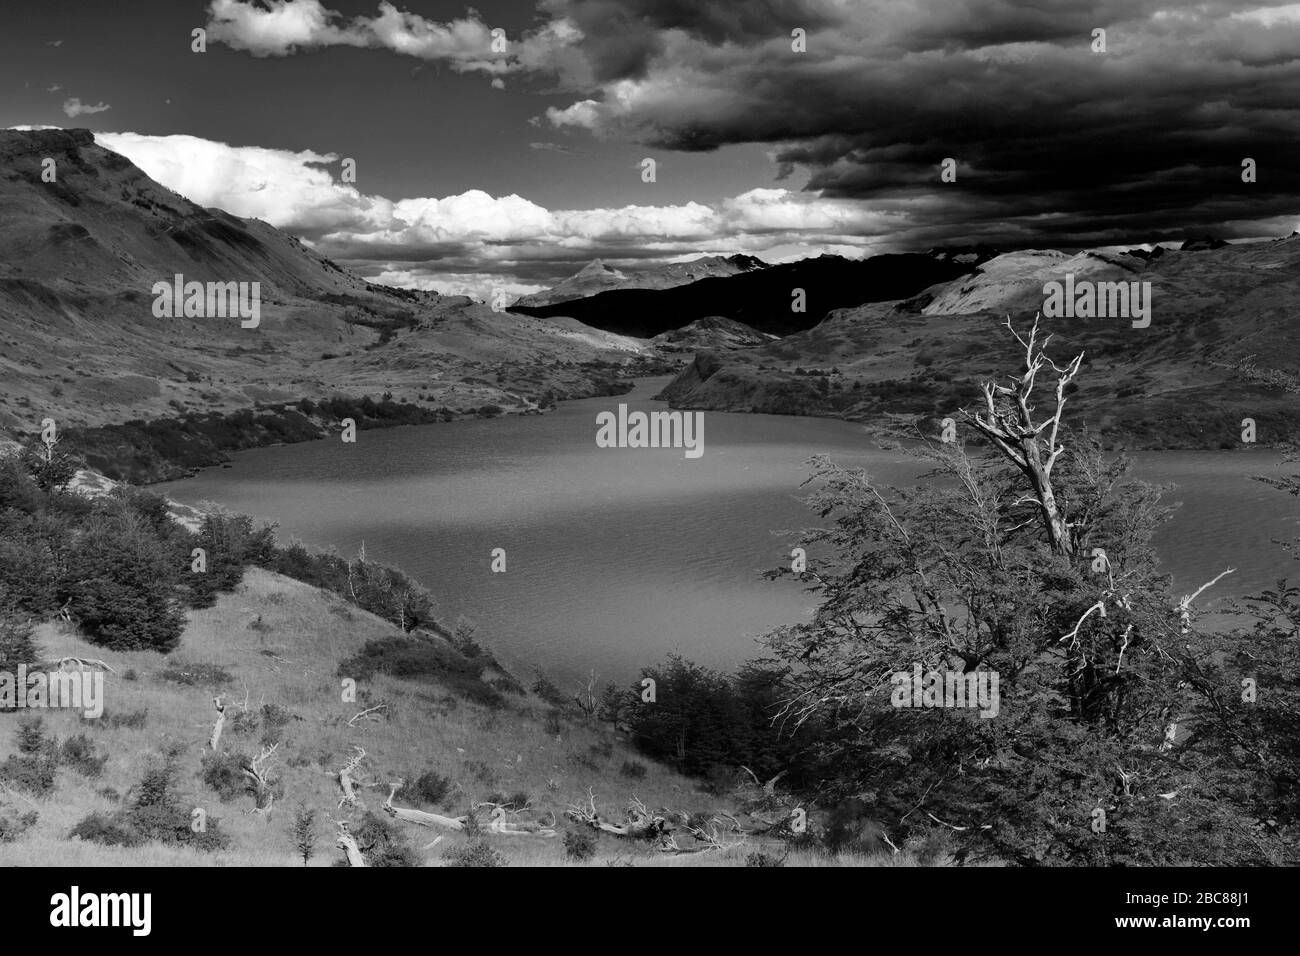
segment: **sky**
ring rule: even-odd
[[[850,256],[985,243],[1004,249],[1139,244],[1203,235],[1236,238],[1289,235],[1300,222],[1300,3],[1122,0],[570,0],[393,3],[377,0],[131,0],[128,4],[35,0],[7,3],[0,39],[0,125],[84,127],[164,184],[198,203],[269,221],[374,281],[486,297],[497,288],[516,295],[549,286],[596,257],[622,267],[739,251],[778,261],[828,252]],[[193,30],[204,30],[205,52],[194,52]],[[1254,160],[1254,182],[1242,181],[1245,160]]]

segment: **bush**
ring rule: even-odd
[[[92,642],[119,650],[148,649],[168,652],[178,644],[185,620],[176,594],[179,572],[173,551],[155,535],[124,515],[90,522],[71,553],[60,593],[71,615]]]
[[[785,864],[782,859],[760,851],[756,851],[747,855],[745,863],[746,867],[781,867]]]
[[[341,663],[338,670],[338,676],[367,681],[377,671],[408,680],[436,680],[470,700],[494,708],[503,706],[506,700],[499,691],[483,683],[480,677],[491,659],[475,658],[470,660],[449,647],[433,641],[407,637],[391,637],[367,641],[358,655]]]
[[[136,834],[125,825],[119,815],[94,812],[77,823],[70,832],[69,837],[108,846],[136,846],[141,842]]]
[[[39,661],[40,656],[34,641],[31,624],[3,616],[0,620],[0,672],[16,675],[20,665],[32,666]],[[8,581],[3,576],[0,580]]]
[[[548,678],[544,675],[539,673],[531,689],[533,693],[545,702],[558,709],[562,710],[568,706],[570,702],[568,697]]]
[[[564,838],[564,845],[567,859],[577,862],[586,862],[595,856],[597,848],[597,836],[591,829],[571,829],[566,831]]]
[[[421,861],[399,830],[387,820],[368,811],[360,824],[352,833],[368,865],[372,867],[415,867],[421,865]]]
[[[31,756],[10,755],[0,767],[0,783],[36,797],[45,797],[53,791],[56,784],[57,756],[50,748],[44,752]]]
[[[9,843],[13,842],[38,821],[38,812],[30,811],[17,816],[11,816],[7,813],[0,813],[0,843]]]
[[[433,770],[427,770],[400,790],[403,795],[418,802],[436,806],[441,805],[451,792],[454,784],[450,777],[444,776]]]
[[[249,735],[257,731],[261,722],[261,718],[257,711],[241,710],[230,723],[230,732],[236,735]]]
[[[446,857],[445,865],[453,867],[503,867],[507,865],[505,857],[482,841],[475,841],[461,846],[450,852]]]
[[[89,778],[95,778],[100,776],[108,759],[107,755],[96,755],[94,743],[83,733],[64,740],[60,746],[59,759],[62,764]]]
[[[248,759],[245,755],[237,753],[214,753],[209,751],[202,756],[199,775],[204,784],[216,793],[222,802],[228,802],[244,794],[247,783],[243,768]]]
[[[526,791],[517,791],[511,794],[498,791],[493,793],[488,797],[487,802],[517,811],[525,809],[529,804],[531,797]]]
[[[52,742],[46,737],[43,726],[43,718],[35,716],[26,718],[19,722],[17,737],[17,745],[20,753],[29,756],[37,755],[47,751]]]
[[[134,789],[134,798],[128,806],[111,813],[93,813],[78,823],[71,832],[71,836],[106,845],[138,846],[151,842],[187,846],[206,851],[223,849],[229,846],[230,839],[220,828],[218,819],[210,816],[206,818],[204,831],[196,833],[192,826],[191,808],[181,803],[175,792],[175,782],[178,771],[179,750],[172,749],[149,766]]]

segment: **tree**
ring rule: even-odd
[[[177,644],[185,622],[178,598],[179,566],[172,551],[165,547],[132,511],[112,516],[99,515],[87,522],[70,561],[66,577],[59,587],[72,619],[80,625],[90,640],[117,649],[150,649],[168,652]]]
[[[598,704],[597,715],[600,720],[609,722],[616,730],[623,718],[625,710],[629,705],[630,692],[610,681],[603,689]]]
[[[38,486],[45,491],[60,491],[76,476],[77,464],[72,457],[56,449],[62,438],[55,433],[44,439],[28,443],[23,450],[23,463]]]
[[[11,616],[0,616],[0,673],[16,675],[19,665],[31,667],[37,664],[40,658],[33,635],[33,629],[30,622]]]
[[[314,854],[316,837],[315,822],[315,810],[302,803],[297,809],[295,813],[292,830],[296,850],[301,857],[305,867]]]
[[[902,834],[919,825],[952,827],[979,851],[1022,863],[1259,862],[1266,855],[1245,841],[1225,846],[1213,827],[1176,827],[1176,818],[1247,825],[1247,801],[1224,805],[1221,791],[1207,783],[1202,758],[1187,759],[1175,725],[1197,707],[1197,692],[1188,684],[1188,647],[1198,654],[1215,642],[1188,625],[1195,596],[1176,601],[1160,573],[1150,538],[1169,512],[1160,505],[1160,489],[1127,478],[1128,461],[1104,456],[1096,442],[1065,427],[1065,389],[1082,366],[1082,355],[1061,367],[1048,358],[1036,324],[1027,337],[1011,332],[1024,353],[1011,386],[984,385],[982,412],[962,416],[993,448],[976,460],[961,445],[920,439],[904,451],[931,467],[918,487],[893,490],[822,458],[815,461],[810,507],[831,525],[805,531],[800,542],[810,555],[804,579],[821,600],[812,621],[773,631],[766,643],[789,670],[784,716],[795,725],[818,722],[817,751],[829,775],[823,796],[831,801],[865,793]],[[957,707],[900,708],[891,699],[896,675],[912,673],[915,664],[946,682],[969,677],[1000,682],[996,717]],[[1042,370],[1057,372],[1051,415],[1039,416],[1033,401]]]

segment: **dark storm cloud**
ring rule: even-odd
[[[1020,243],[1121,242],[1206,229],[1239,236],[1292,228],[1300,210],[1300,166],[1292,162],[1300,137],[1300,5],[1216,2],[1187,8],[1140,0],[1090,3],[1056,0],[1028,4],[991,0],[919,2],[707,4],[643,0],[553,0],[546,9],[576,22],[585,35],[580,47],[601,82],[598,94],[547,114],[552,123],[671,150],[707,151],[735,143],[769,143],[780,172],[807,171],[809,188],[829,197],[861,199],[898,213],[913,238],[968,238]],[[939,162],[947,156],[958,160],[958,182],[940,183]],[[1259,163],[1259,182],[1242,183],[1241,162],[1248,156]],[[807,31],[807,53],[792,52],[789,32],[797,26]],[[1092,51],[1093,29],[1106,29],[1106,53]]]

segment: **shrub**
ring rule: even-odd
[[[17,745],[20,753],[29,756],[34,756],[46,751],[50,745],[50,741],[45,734],[43,724],[43,718],[36,716],[26,718],[19,722],[17,737]]]
[[[36,664],[40,657],[33,638],[31,624],[4,616],[0,621],[0,672],[16,674],[19,666],[24,664],[30,666]]]
[[[214,753],[210,751],[203,754],[199,775],[204,784],[216,793],[222,802],[228,802],[244,794],[247,783],[247,779],[242,769],[248,759],[245,755],[237,753]]]
[[[138,523],[124,517],[91,522],[71,552],[60,592],[70,614],[92,642],[119,650],[148,649],[168,652],[178,644],[185,620],[175,593],[179,574],[173,552],[157,536],[139,527]]]
[[[545,702],[558,709],[562,709],[568,706],[569,700],[559,688],[548,678],[544,675],[539,673],[531,689],[533,693]]]
[[[95,746],[91,739],[83,733],[64,740],[60,746],[59,759],[62,764],[89,778],[99,777],[108,759],[107,755],[96,755]]]
[[[261,718],[257,711],[241,710],[230,723],[230,729],[233,734],[240,735],[248,735],[256,732],[261,722]]]
[[[94,812],[81,820],[72,829],[69,836],[88,842],[111,846],[136,846],[141,842],[136,834],[128,828],[117,814]]]
[[[756,851],[747,855],[745,863],[746,867],[782,867],[784,864],[782,859],[760,851]]]
[[[134,798],[128,806],[110,813],[93,813],[74,826],[70,836],[107,845],[137,846],[150,842],[188,846],[207,851],[223,849],[229,845],[230,839],[220,828],[218,818],[207,817],[203,832],[196,832],[192,827],[191,809],[180,802],[175,792],[175,781],[178,770],[179,751],[174,749],[165,753],[147,768],[134,790]]]
[[[57,758],[53,751],[48,750],[33,756],[10,755],[0,767],[0,783],[37,797],[46,796],[54,790],[56,782]]]
[[[33,810],[18,816],[11,816],[7,813],[0,813],[0,843],[9,843],[13,842],[38,821],[38,813]]]
[[[566,831],[564,838],[564,845],[567,859],[577,862],[585,862],[595,856],[597,847],[597,836],[591,829],[571,829]]]
[[[369,679],[376,671],[409,680],[436,680],[470,700],[494,708],[503,706],[506,700],[499,691],[483,683],[480,677],[490,660],[481,658],[468,659],[453,649],[432,641],[406,637],[390,637],[367,641],[358,655],[341,663],[338,670],[339,676],[363,680]]]
[[[505,857],[482,841],[475,841],[461,846],[450,852],[445,859],[445,865],[453,867],[503,867],[507,865]]]
[[[433,770],[426,770],[402,789],[401,793],[417,801],[430,805],[439,805],[449,796],[454,784],[450,777],[444,776]]]
[[[352,832],[368,865],[372,867],[415,867],[421,865],[421,861],[398,829],[382,817],[368,811],[359,826]]]
[[[496,804],[508,809],[522,810],[528,806],[531,798],[527,791],[517,791],[512,794],[507,794],[501,791],[496,791],[487,798],[488,803]]]

